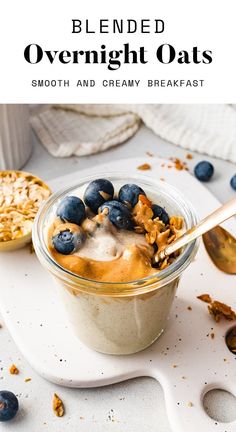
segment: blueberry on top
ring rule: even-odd
[[[139,198],[139,195],[146,195],[142,188],[135,184],[126,184],[121,187],[121,188],[118,195],[119,200],[123,203],[128,204],[133,208],[137,203]]]
[[[73,223],[79,225],[85,217],[85,207],[83,202],[79,197],[73,196],[66,196],[60,203],[57,209],[56,215],[60,217],[62,221],[67,222]]]
[[[236,174],[231,178],[230,183],[231,187],[235,190],[236,190]]]
[[[112,184],[109,180],[105,179],[98,179],[91,182],[90,182],[85,191],[84,196],[84,200],[86,205],[95,213],[97,213],[99,207],[107,201],[113,199],[114,193],[114,188]]]
[[[1,392],[0,390],[0,421],[4,422],[10,420],[14,418],[18,410],[19,406],[18,400],[14,393],[13,393],[9,391],[2,390]]]
[[[194,173],[197,179],[201,181],[206,182],[210,180],[214,172],[214,168],[212,164],[210,162],[206,161],[201,161],[196,165],[194,169]]]
[[[105,209],[109,210],[108,211],[108,217],[110,221],[111,222],[119,229],[123,229],[130,230],[134,227],[133,226],[131,215],[129,210],[125,205],[118,201],[112,200],[113,201],[109,201],[104,204],[99,208],[99,212],[101,212]]]
[[[52,241],[53,245],[57,252],[62,254],[67,255],[81,248],[85,240],[85,234],[83,230],[79,227],[73,224],[60,224],[56,229],[53,234]]]
[[[153,204],[152,207],[153,214],[153,218],[154,220],[157,216],[166,226],[169,222],[169,216],[165,209],[162,207],[156,204]]]

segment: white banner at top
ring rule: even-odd
[[[5,1],[1,6],[0,22],[0,103],[173,103],[236,103],[236,28],[235,24],[236,0],[219,1],[201,0],[178,0],[137,2],[131,1],[89,0],[85,2],[73,0],[20,0]]]

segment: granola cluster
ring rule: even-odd
[[[141,233],[145,234],[146,239],[149,244],[157,247],[158,253],[165,248],[168,244],[172,243],[175,239],[181,235],[181,231],[183,227],[183,218],[174,216],[171,217],[168,224],[166,224],[158,218],[152,219],[154,214],[152,208],[152,202],[144,195],[140,195],[138,202],[135,206],[132,212],[133,216],[133,220],[135,224],[134,228],[137,233]],[[172,256],[166,258],[160,265],[160,269],[164,269],[170,264],[171,264],[176,256]]]
[[[64,414],[64,405],[62,401],[56,393],[54,393],[53,400],[53,410],[54,412],[57,417],[62,417]]]
[[[216,322],[219,322],[222,317],[223,317],[227,320],[231,321],[232,320],[236,320],[236,314],[232,309],[231,307],[226,304],[212,299],[209,295],[210,294],[203,294],[197,297],[197,298],[202,301],[208,303],[208,310]]]
[[[33,222],[40,205],[50,194],[49,188],[38,178],[26,173],[14,171],[4,171],[0,173],[0,242],[5,242],[19,238],[27,234],[31,231]]]

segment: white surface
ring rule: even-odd
[[[62,377],[67,385],[85,385],[103,384],[123,378],[144,375],[152,375],[161,382],[165,392],[167,407],[173,429],[177,431],[194,430],[194,425],[199,428],[201,420],[203,425],[201,430],[209,431],[216,425],[203,411],[200,398],[202,390],[214,387],[224,388],[235,393],[233,382],[235,382],[234,357],[226,348],[222,337],[229,326],[228,322],[216,327],[206,312],[206,306],[195,299],[197,294],[208,292],[218,299],[222,299],[222,286],[227,286],[223,300],[234,306],[232,298],[234,279],[217,271],[203,250],[183,278],[175,305],[176,311],[172,310],[172,316],[167,331],[153,347],[138,355],[127,358],[113,358],[99,355],[78,346],[75,341],[72,347],[63,344],[63,333],[67,341],[66,332],[71,331],[63,326],[58,308],[59,316],[50,325],[50,319],[44,318],[52,316],[52,305],[49,299],[42,299],[46,292],[47,278],[43,271],[39,278],[32,274],[32,266],[36,266],[35,270],[40,268],[34,256],[28,255],[28,251],[14,254],[9,264],[9,257],[3,256],[6,279],[1,287],[2,305],[5,310],[4,315],[17,341],[34,367],[58,382],[58,376]],[[152,171],[148,173],[160,177],[164,177],[181,188],[198,208],[200,217],[215,207],[218,203],[200,184],[185,172],[180,172],[173,169],[161,168],[160,163],[155,164],[152,158]],[[79,370],[75,355],[70,355],[79,348],[89,360],[84,366],[79,360]],[[20,273],[29,275],[24,278],[25,282],[19,294],[19,287],[13,288],[14,280]],[[8,266],[12,267],[14,256],[18,259],[14,265],[15,271],[11,277],[6,271]],[[206,335],[210,331],[213,326],[216,338],[212,341]],[[52,342],[48,329],[56,324],[56,331],[51,331],[56,342]],[[18,305],[22,296],[29,301],[19,309]],[[56,363],[54,354],[59,351],[63,361]],[[143,160],[133,161],[133,168],[137,167]],[[235,425],[229,425],[226,431],[234,431]],[[101,364],[91,369],[90,364],[94,365],[95,361]],[[187,305],[192,305],[192,312],[187,309]],[[183,325],[184,316],[189,325]],[[36,290],[38,280],[41,291]],[[9,293],[9,283],[14,291]],[[30,308],[30,298],[35,302]],[[55,304],[57,300],[53,295],[52,299]],[[204,210],[200,204],[205,201]],[[202,352],[206,353],[202,362]],[[194,406],[188,407],[190,400]],[[176,312],[181,318],[175,318]],[[131,168],[130,160],[127,169]],[[43,319],[43,325],[40,329],[40,324]],[[32,285],[36,291],[32,293]],[[69,178],[75,180],[75,175]],[[65,179],[60,183],[65,185]],[[192,286],[189,290],[189,280]],[[12,295],[15,301],[12,305]],[[222,358],[228,358],[225,363]],[[67,373],[73,371],[73,376]],[[71,369],[67,366],[71,362]],[[185,190],[187,183],[189,188]],[[100,369],[104,370],[102,375]],[[174,363],[177,367],[173,368]]]

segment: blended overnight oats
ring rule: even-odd
[[[155,255],[172,242],[195,223],[195,217],[193,212],[176,190],[167,185],[159,184],[141,176],[123,179],[119,176],[111,175],[104,178],[96,178],[86,179],[76,186],[53,196],[40,211],[35,226],[33,237],[36,252],[40,260],[57,279],[69,319],[80,339],[88,346],[100,352],[112,354],[128,354],[142,350],[154,342],[164,329],[177,287],[180,274],[192,259],[195,249],[195,243],[161,262],[155,263]]]

